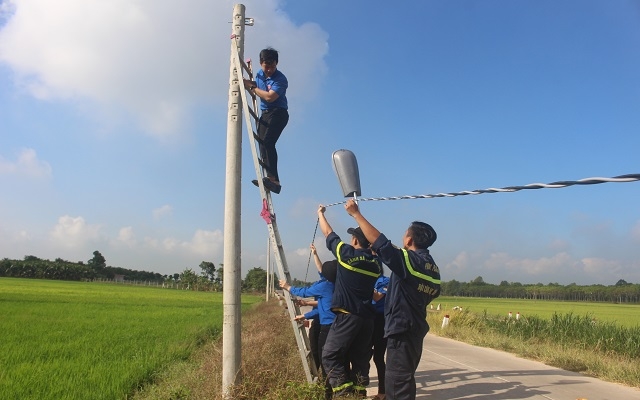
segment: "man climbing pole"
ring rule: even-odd
[[[277,69],[278,59],[278,52],[274,49],[269,47],[260,52],[260,64],[262,69],[257,73],[255,81],[244,79],[244,86],[250,93],[260,98],[261,115],[258,124],[258,135],[260,139],[260,153],[267,176],[263,178],[263,183],[266,189],[277,194],[282,190],[277,169],[278,157],[276,149],[276,144],[289,119],[286,91],[288,87],[287,77]],[[253,185],[258,186],[258,180],[252,180]]]

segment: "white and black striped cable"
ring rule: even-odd
[[[373,201],[394,200],[417,199],[422,199],[451,197],[492,193],[514,192],[522,190],[552,188],[562,188],[577,185],[588,185],[613,182],[631,182],[640,180],[640,174],[627,174],[609,178],[598,177],[586,178],[574,181],[560,181],[549,183],[535,183],[519,186],[510,186],[502,188],[495,188],[479,189],[467,191],[418,195],[410,195],[386,197],[368,198],[360,197],[357,201]],[[328,207],[346,203],[347,200],[326,205]]]

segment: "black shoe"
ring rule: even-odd
[[[270,179],[266,177],[264,178],[263,179],[263,183],[266,189],[277,194],[279,194],[281,190],[281,185],[275,183],[270,180]],[[259,186],[258,180],[252,180],[252,182],[256,187],[260,187]]]
[[[277,184],[273,182],[269,179],[264,177],[263,182],[265,188],[274,193],[279,194],[281,190],[281,185]]]

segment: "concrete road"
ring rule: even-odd
[[[579,374],[547,366],[541,363],[520,358],[505,352],[474,346],[429,334],[424,341],[422,357],[416,374],[417,388],[417,399],[440,400],[470,399],[477,400],[505,400],[526,399],[569,400],[583,399],[592,400],[640,400],[640,390],[602,381]],[[377,374],[375,365],[371,363],[370,377],[371,383],[367,393],[371,396],[377,393]]]

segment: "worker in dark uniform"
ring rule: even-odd
[[[415,372],[421,357],[424,337],[429,329],[426,319],[426,306],[440,294],[440,273],[428,249],[435,241],[437,236],[435,231],[428,223],[413,221],[403,236],[403,248],[396,247],[381,233],[363,217],[356,202],[350,199],[345,205],[346,212],[353,217],[360,227],[367,240],[372,243],[372,248],[392,272],[390,278],[385,306],[385,337],[387,337],[386,374],[385,386],[386,392],[386,400],[412,400],[416,398]]]
[[[374,285],[382,270],[379,260],[369,248],[370,244],[359,228],[351,228],[347,231],[352,235],[350,244],[343,242],[330,226],[325,216],[325,207],[321,205],[318,209],[319,226],[325,237],[327,246],[338,260],[335,286],[331,309],[337,315],[331,327],[323,350],[322,359],[323,370],[327,373],[334,399],[353,392],[366,397],[366,388],[369,383],[369,353],[375,313],[372,303]]]

